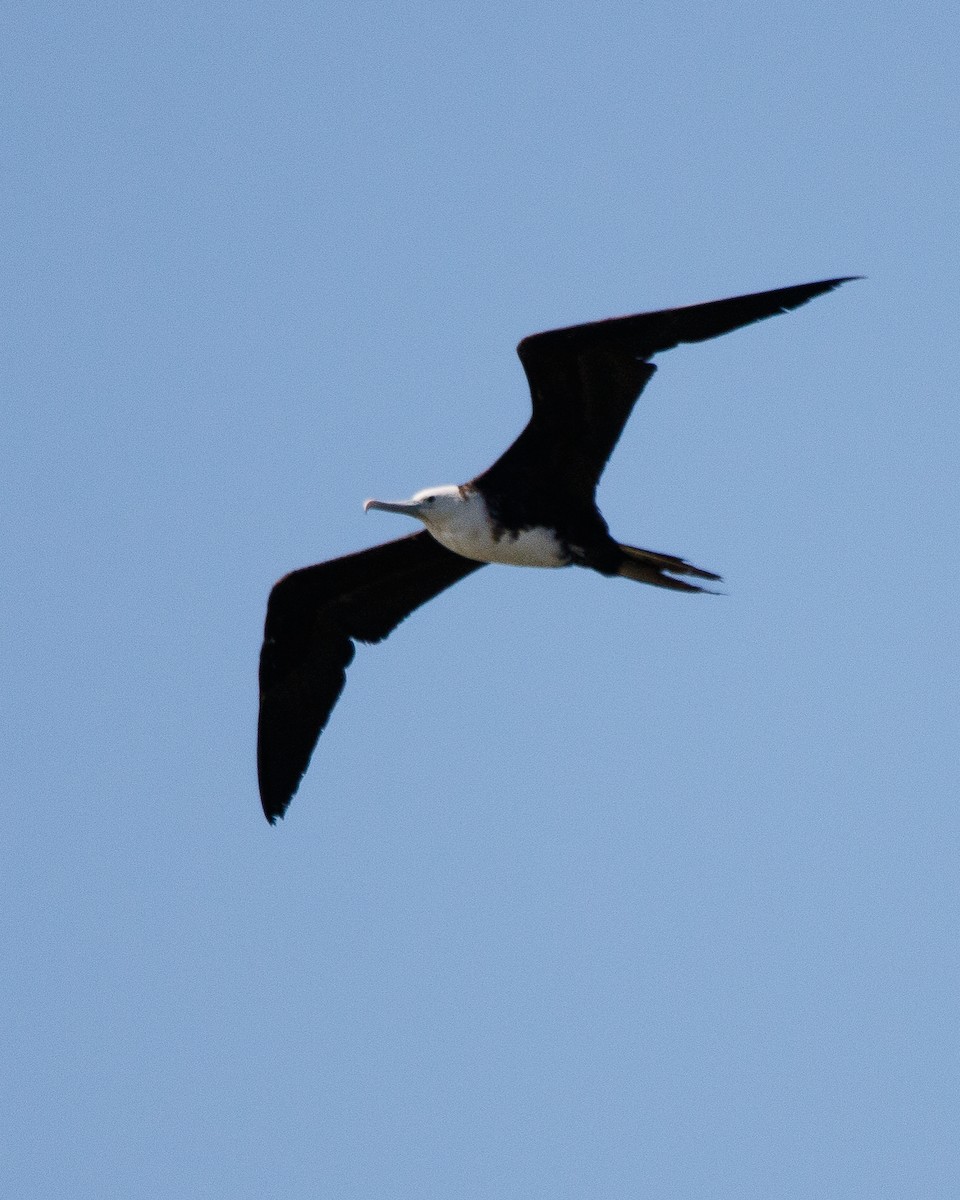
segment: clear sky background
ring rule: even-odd
[[[3,17],[2,560],[3,1019],[0,1190],[6,1197],[657,1198],[955,1197],[960,1194],[958,699],[958,161],[957,13],[950,4],[733,3],[96,4],[34,0]],[[603,480],[599,500],[620,540],[682,555],[725,576],[724,597],[686,597],[588,573],[487,568],[417,614],[380,647],[359,650],[345,693],[284,824],[267,827],[255,791],[256,670],[266,595],[279,574],[410,530],[361,502],[468,478],[489,464],[527,420],[528,396],[514,344],[541,328],[845,274],[868,276],[790,315],[663,357]]]

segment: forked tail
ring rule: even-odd
[[[705,592],[713,594],[713,590],[675,578],[674,575],[692,576],[718,582],[722,579],[719,575],[698,568],[677,557],[619,544],[623,558],[617,574],[628,579],[685,592]]]

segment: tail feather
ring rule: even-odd
[[[666,588],[687,592],[704,592],[715,594],[712,589],[689,583],[672,576],[679,575],[690,576],[720,582],[721,576],[692,565],[677,557],[619,544],[623,559],[617,573],[622,577]]]

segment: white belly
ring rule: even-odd
[[[570,561],[553,531],[541,526],[514,533],[504,532],[495,537],[495,528],[483,497],[475,488],[450,486],[418,492],[413,501],[422,501],[422,510],[417,513],[433,537],[448,549],[474,561],[537,567],[558,567],[566,565]]]
[[[569,560],[564,554],[560,543],[552,531],[542,527],[521,531],[515,536],[505,532],[499,539],[493,537],[489,523],[476,523],[464,524],[456,529],[430,530],[434,537],[449,549],[465,557],[482,562],[493,562],[524,566],[553,568],[566,565]]]

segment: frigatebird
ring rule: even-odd
[[[689,580],[719,581],[720,577],[676,557],[621,544],[612,537],[594,499],[597,483],[638,397],[657,369],[648,359],[679,344],[704,341],[765,318],[790,311],[856,277],[843,277],[689,306],[610,319],[547,331],[524,338],[516,347],[532,393],[532,417],[517,439],[491,467],[465,484],[427,488],[406,501],[367,500],[363,508],[406,514],[423,522],[426,530],[288,574],[271,589],[259,670],[258,774],[263,811],[271,824],[283,816],[305,772],[317,741],[342,691],[357,642],[378,643],[415,609],[489,562],[542,567],[576,566],[683,592],[710,590]]]

